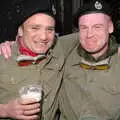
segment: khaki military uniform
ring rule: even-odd
[[[18,97],[19,97],[19,91],[21,87],[32,84],[40,84],[43,88],[44,93],[43,97],[42,106],[42,120],[52,120],[56,111],[57,107],[58,109],[56,97],[57,99],[58,93],[60,87],[61,81],[63,74],[62,70],[64,63],[64,57],[62,53],[60,45],[58,45],[58,42],[52,51],[51,49],[46,59],[42,60],[39,64],[34,65],[34,64],[27,66],[21,66],[21,67],[17,65],[16,59],[19,54],[17,51],[18,51],[18,47],[17,46],[15,42],[15,44],[12,52],[12,56],[10,59],[6,60],[5,61],[4,57],[0,56],[0,104],[5,104],[9,101]]]
[[[85,52],[82,57],[78,52],[79,41],[77,35],[70,35],[62,38],[65,40],[69,40],[69,42],[76,44],[76,47],[70,52],[66,61],[65,69],[64,78],[60,94],[60,99],[61,119],[59,120],[112,120],[119,114],[120,108],[120,57],[119,55],[115,53],[116,44],[111,45],[115,47],[110,49],[109,56],[103,56],[99,59],[101,60],[94,61],[89,58],[88,60],[84,59],[85,56],[87,56]],[[102,70],[88,69],[82,68],[80,67],[80,63],[84,61],[84,63],[85,63],[101,65],[102,63],[105,65],[109,65],[109,69]]]

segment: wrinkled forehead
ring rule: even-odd
[[[109,16],[106,15],[102,13],[90,13],[92,14],[87,14],[80,17],[79,20],[79,25],[82,24],[99,24],[106,23],[108,20],[109,18],[110,20]]]

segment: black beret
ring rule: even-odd
[[[53,15],[52,7],[52,3],[51,5],[50,0],[17,0],[13,7],[10,11],[8,11],[7,15],[8,19],[12,21],[18,26],[22,24],[25,20],[34,14],[40,12],[48,13],[49,15]]]
[[[79,17],[80,17],[86,14],[95,13],[103,13],[111,17],[112,13],[112,8],[111,8],[109,3],[108,3],[104,0],[90,0],[86,2],[83,4],[84,5],[77,9],[77,10],[74,16],[74,23],[77,28],[78,26],[78,21]]]
[[[0,34],[0,42],[2,42],[8,40],[15,40],[16,35],[18,30],[18,27],[28,18],[34,14],[39,13],[44,13],[49,15],[53,17],[54,19],[54,12],[52,8],[52,2],[51,4],[50,0],[13,0],[13,1],[9,6],[9,8],[7,8],[8,6],[2,10],[4,10],[4,11],[1,18],[1,23],[0,28],[1,26],[0,32],[1,36]]]

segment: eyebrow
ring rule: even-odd
[[[83,27],[87,27],[89,25],[81,24],[78,26]],[[104,26],[104,25],[100,23],[101,24],[94,24],[91,26],[96,26],[96,25],[100,26]]]
[[[28,27],[38,27],[38,28],[42,26],[43,25],[34,24],[36,25],[28,25]],[[52,26],[47,26],[45,27],[55,29],[55,26],[50,25]]]
[[[100,23],[101,24],[96,24],[94,25],[104,26],[104,25]]]

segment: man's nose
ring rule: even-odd
[[[88,35],[87,33],[88,38],[93,36],[93,29],[89,28],[88,31]]]
[[[41,40],[46,40],[47,36],[47,32],[45,30],[41,30],[43,31],[40,31],[40,36]]]

